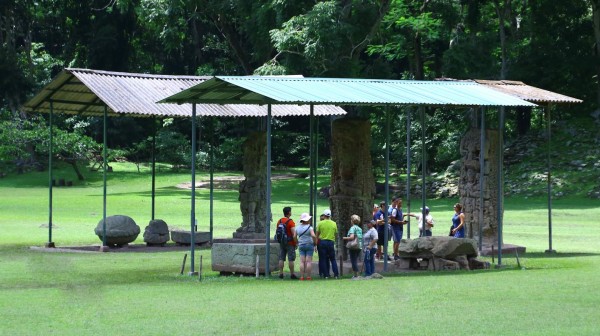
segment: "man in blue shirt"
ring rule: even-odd
[[[392,202],[392,206],[388,212],[388,216],[392,227],[392,234],[394,242],[393,247],[394,260],[398,260],[399,258],[398,252],[400,240],[402,239],[403,233],[403,226],[406,222],[404,220],[404,216],[402,210],[402,199],[398,197],[395,197]]]

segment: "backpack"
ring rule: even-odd
[[[281,245],[286,245],[291,240],[289,236],[287,234],[287,223],[290,221],[289,217],[285,223],[280,220],[279,219],[275,233],[275,240]]]

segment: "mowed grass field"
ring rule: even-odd
[[[600,201],[583,198],[560,198],[553,201],[553,247],[558,253],[551,255],[543,253],[548,247],[548,215],[546,198],[505,198],[504,242],[527,246],[527,254],[521,257],[521,268],[517,267],[514,256],[504,255],[502,269],[391,275],[380,280],[352,281],[348,279],[305,282],[267,278],[220,277],[210,270],[210,249],[197,249],[196,259],[204,258],[203,279],[179,274],[184,252],[138,253],[71,253],[34,251],[29,246],[42,246],[48,239],[48,203],[47,172],[0,178],[0,335],[185,334],[277,335],[330,334],[362,335],[366,334],[475,335],[597,335],[600,299]],[[102,216],[102,175],[89,172],[87,181],[68,188],[54,188],[54,224],[53,241],[59,246],[100,244],[92,231]],[[150,175],[145,167],[140,174],[131,164],[114,164],[115,171],[108,176],[107,215],[122,214],[132,217],[143,230],[151,216]],[[171,226],[187,229],[190,224],[190,191],[178,189],[177,184],[190,181],[189,174],[161,170],[157,177],[156,218],[162,218]],[[291,204],[296,218],[308,208],[307,180],[296,178],[273,182],[273,217],[278,217],[283,206]],[[241,222],[237,190],[215,190],[215,237],[229,237]],[[427,201],[436,222],[433,235],[446,235],[455,199]],[[196,206],[199,230],[208,230],[208,189],[198,189]],[[59,170],[54,176],[73,181],[70,170]],[[329,206],[327,201],[319,199],[319,211]],[[197,180],[208,179],[207,175],[199,173]],[[413,209],[418,209],[420,202],[413,200]],[[218,176],[239,175],[219,172]],[[410,236],[417,235],[414,224]],[[136,243],[143,243],[141,233]]]

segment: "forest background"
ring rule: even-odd
[[[368,78],[431,80],[437,78],[518,80],[534,86],[582,99],[584,104],[552,107],[556,123],[600,113],[600,0],[367,0],[361,1],[251,0],[208,1],[202,0],[0,0],[0,174],[47,169],[47,115],[27,115],[20,107],[65,67],[173,75],[285,75],[299,74],[309,77]],[[157,132],[158,160],[179,167],[190,167],[190,124],[188,119],[122,118],[109,119],[108,142],[112,159],[122,158],[136,162],[149,161],[151,134]],[[469,111],[439,108],[427,110],[427,168],[433,171],[441,171],[459,157],[458,146],[461,136],[470,125]],[[99,153],[102,140],[102,120],[97,117],[63,116],[56,118],[56,158],[74,166],[91,161]],[[200,122],[199,167],[208,165],[207,153],[212,145],[216,155],[216,169],[241,170],[241,143],[250,128],[246,118],[204,120]],[[294,118],[280,118],[273,122],[273,164],[287,166],[308,166],[308,122],[294,122]],[[507,112],[506,140],[510,142],[544,130],[543,114],[536,110],[521,108]],[[345,107],[351,117],[370,119],[373,126],[373,162],[375,168],[383,166],[384,114],[374,107]],[[395,168],[402,168],[406,147],[406,113],[396,113],[393,121],[391,153]],[[320,122],[320,166],[328,166],[330,123]],[[414,155],[413,162],[419,162],[420,140],[411,145]],[[421,125],[415,122],[410,131],[417,139]]]

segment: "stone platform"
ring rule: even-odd
[[[212,246],[212,270],[219,272],[223,275],[236,274],[250,274],[252,275],[256,273],[256,260],[258,254],[259,260],[259,273],[265,275],[265,265],[266,245],[264,239],[214,239]],[[275,241],[271,241],[270,246],[270,258],[269,267],[271,272],[277,271],[278,265],[279,244]]]

